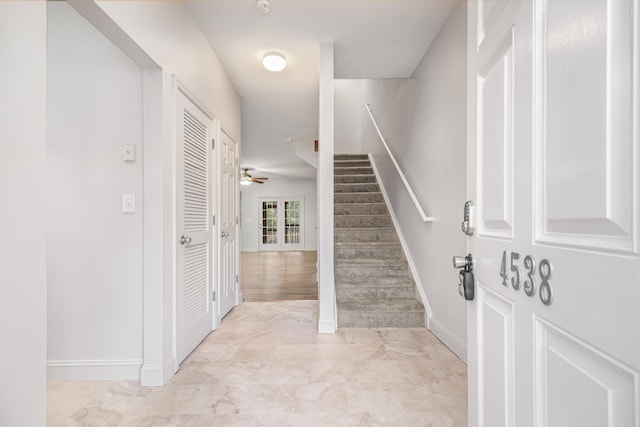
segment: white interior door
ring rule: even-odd
[[[476,203],[477,233],[468,239],[468,249],[475,257],[475,299],[468,303],[469,412],[470,426],[542,426],[563,427],[640,426],[640,288],[639,155],[639,1],[622,0],[564,0],[496,1],[469,1],[468,85],[468,197]]]
[[[177,283],[176,296],[177,310],[177,353],[178,363],[182,362],[193,350],[212,330],[212,243],[211,226],[212,220],[211,191],[211,138],[212,120],[178,89],[176,103],[177,153],[177,192]]]
[[[276,197],[259,199],[260,224],[259,225],[259,250],[264,251],[291,250],[299,250],[304,249],[304,198],[300,197],[288,197],[284,198]]]
[[[221,198],[220,203],[220,233],[219,268],[220,272],[219,291],[220,317],[224,317],[228,312],[240,302],[238,283],[238,263],[239,253],[237,245],[237,240],[239,217],[239,188],[238,155],[237,144],[222,130],[221,134],[220,153],[220,168],[221,172],[220,187]]]

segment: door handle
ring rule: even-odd
[[[191,243],[192,240],[191,237],[185,237],[183,234],[180,239],[180,243],[183,245]]]
[[[222,238],[227,237],[229,236],[229,232],[223,231],[222,230],[221,235]]]
[[[461,296],[462,296],[467,300],[474,300],[474,288],[475,282],[473,272],[474,259],[472,254],[468,254],[466,257],[456,256],[453,257],[453,268],[460,268],[458,289]]]

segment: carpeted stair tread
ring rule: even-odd
[[[346,309],[361,309],[364,311],[371,311],[388,312],[397,310],[399,308],[404,311],[424,310],[423,304],[413,298],[392,298],[381,301],[366,301],[364,302],[358,299],[343,299],[339,304],[340,307]]]
[[[376,178],[374,174],[358,174],[354,175],[334,175],[334,184],[339,184],[344,183],[342,184],[355,183],[377,183]]]
[[[398,242],[399,239],[395,230],[391,227],[387,227],[385,228],[362,228],[342,229],[334,234],[334,240],[341,243],[346,242]]]
[[[424,307],[416,299],[403,299],[386,299],[382,301],[369,302],[364,303],[358,299],[352,300],[347,299],[342,301],[338,304],[338,320],[340,327],[417,327],[424,326]]]
[[[334,193],[334,203],[380,203],[384,202],[384,198],[381,192],[358,192],[356,193]]]
[[[405,276],[401,278],[393,277],[380,277],[375,280],[368,280],[364,278],[357,279],[343,280],[336,284],[336,288],[387,288],[391,287],[408,288],[415,290],[415,282],[410,278]]]
[[[373,167],[339,167],[334,169],[334,175],[368,175],[373,174]]]
[[[351,159],[349,160],[338,160],[334,161],[334,167],[371,167],[370,163],[368,159]]]
[[[382,203],[334,203],[334,215],[370,215],[387,214],[389,213],[387,209],[386,204]]]
[[[384,258],[388,259],[397,258],[401,258],[404,256],[400,242],[336,242],[334,248],[336,258],[345,260],[347,259],[368,257],[369,258]]]
[[[362,193],[371,192],[375,193],[380,192],[379,184],[373,182],[371,183],[334,183],[334,193]]]
[[[341,160],[368,160],[368,155],[366,154],[337,154],[335,155],[334,156],[334,161]]]
[[[334,215],[334,228],[341,228],[352,229],[355,228],[384,228],[394,226],[391,217],[387,214],[380,214],[376,215]]]
[[[342,268],[358,268],[364,266],[369,266],[373,267],[378,266],[386,266],[391,267],[408,266],[407,261],[403,257],[399,259],[388,259],[366,258],[335,259],[335,266]]]

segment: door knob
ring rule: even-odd
[[[454,256],[452,262],[453,260],[453,267],[456,268],[463,268],[468,271],[472,271],[473,269],[474,259],[472,254],[468,254],[468,255],[463,257],[461,256]]]
[[[474,300],[474,283],[475,283],[473,271],[474,258],[472,254],[468,254],[467,256],[453,256],[453,267],[461,269],[459,273],[459,281],[458,286],[460,295],[464,297],[467,300]]]
[[[185,237],[183,234],[180,239],[180,243],[183,245],[191,243],[191,237]]]
[[[229,236],[229,232],[223,231],[221,233],[221,237],[224,237],[222,238]]]

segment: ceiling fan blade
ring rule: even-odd
[[[257,177],[253,178],[252,176],[253,179],[263,180],[267,180],[270,178],[262,177]]]
[[[259,183],[260,184],[264,184],[264,182],[260,180],[253,178],[251,178],[251,182]]]

